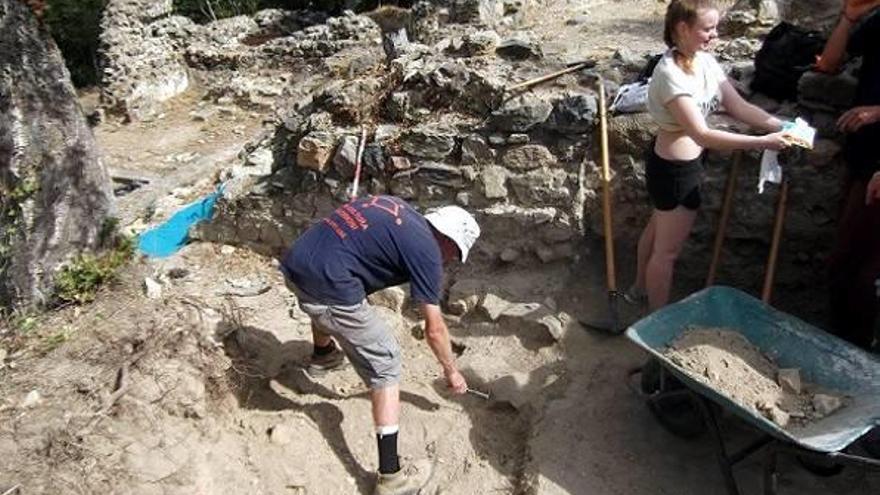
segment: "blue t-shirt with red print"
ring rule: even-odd
[[[295,242],[282,259],[281,271],[308,297],[327,305],[354,305],[360,303],[369,294],[387,287],[410,282],[412,300],[418,303],[439,304],[442,287],[443,265],[440,248],[428,223],[423,216],[402,199],[391,196],[366,196],[344,204],[327,217],[311,227]]]

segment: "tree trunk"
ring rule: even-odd
[[[100,161],[93,135],[83,115],[61,54],[45,28],[40,25],[27,5],[20,0],[0,0],[0,145],[0,284],[0,306],[18,308],[44,304],[51,299],[56,271],[74,255],[97,248],[101,228],[112,207],[112,190],[108,173]]]

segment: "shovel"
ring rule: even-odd
[[[607,299],[608,313],[595,319],[580,319],[581,323],[588,327],[608,332],[618,336],[623,330],[620,324],[618,310],[619,300],[623,295],[617,290],[616,277],[614,242],[612,228],[612,213],[609,154],[605,89],[603,81],[600,77],[598,80],[602,176],[603,226],[605,252]]]

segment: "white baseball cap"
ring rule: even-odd
[[[459,248],[462,262],[466,261],[468,253],[480,234],[480,228],[473,216],[462,208],[454,205],[441,207],[430,211],[425,215],[425,219],[439,232],[452,240]]]

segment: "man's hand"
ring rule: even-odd
[[[452,368],[444,370],[444,372],[448,386],[455,394],[465,394],[468,388],[466,380],[456,368]]]
[[[880,198],[880,172],[876,172],[872,177],[867,186],[866,191],[866,205],[870,205]]]
[[[851,109],[844,113],[839,119],[837,123],[838,129],[843,132],[852,132],[856,131],[865,125],[869,125],[880,121],[880,106],[859,106]]]

